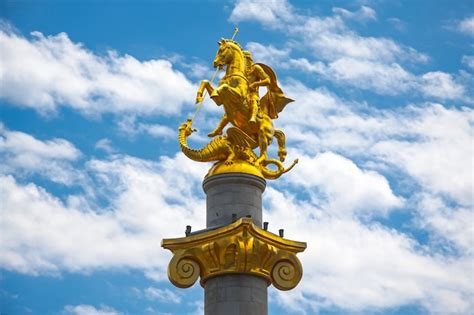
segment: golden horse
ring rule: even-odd
[[[285,142],[285,136],[282,131],[274,128],[272,120],[268,114],[268,110],[265,105],[270,102],[261,102],[261,106],[260,113],[257,118],[257,124],[250,124],[249,120],[251,116],[251,112],[247,103],[248,87],[248,80],[245,76],[245,59],[240,45],[232,40],[227,40],[223,39],[218,42],[219,48],[213,63],[215,68],[225,68],[226,71],[224,76],[219,82],[217,88],[214,88],[209,81],[203,80],[198,90],[196,98],[196,103],[202,102],[204,90],[207,90],[210,96],[217,105],[223,105],[225,113],[219,124],[214,131],[209,134],[210,137],[221,135],[225,126],[230,122],[235,127],[239,129],[254,141],[254,145],[250,149],[260,148],[260,155],[257,160],[253,162],[257,165],[265,166],[269,164],[274,164],[280,171],[285,172],[292,168],[296,164],[297,160],[291,165],[289,169],[285,169],[282,163],[285,159],[286,155]],[[272,159],[268,159],[267,150],[273,139],[273,137],[277,138],[279,148],[278,153],[280,160]]]
[[[220,69],[225,68],[225,74],[215,89],[208,80],[202,80],[196,96],[196,103],[201,103],[203,99],[203,94],[206,89],[212,100],[218,105],[223,105],[225,113],[216,129],[208,135],[215,138],[205,149],[198,151],[190,149],[184,139],[193,132],[190,121],[180,126],[181,134],[180,143],[184,153],[193,160],[208,161],[212,160],[223,161],[227,164],[231,164],[236,160],[244,161],[256,166],[266,178],[277,178],[291,169],[299,160],[295,160],[287,170],[283,165],[286,156],[285,141],[285,134],[280,130],[274,128],[272,118],[276,118],[276,111],[268,108],[272,103],[272,94],[283,96],[283,92],[276,85],[276,78],[273,72],[269,67],[265,66],[273,75],[276,94],[268,93],[261,101],[256,123],[249,123],[251,112],[248,105],[249,83],[245,73],[246,65],[244,56],[240,45],[232,40],[222,39],[219,43],[219,49],[214,60],[214,67]],[[268,147],[272,142],[274,136],[278,140],[278,159],[268,159]],[[221,136],[224,128],[229,122],[233,127],[227,128],[227,136]],[[259,158],[251,151],[260,147],[260,153]],[[285,99],[278,111],[282,109],[291,99]],[[271,170],[266,167],[270,164],[276,165],[277,170]],[[220,153],[215,155],[215,151]]]

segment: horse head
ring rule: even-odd
[[[236,53],[242,57],[242,51],[240,47],[237,43],[232,40],[221,39],[218,43],[219,44],[219,48],[213,63],[214,68],[218,68],[220,69],[227,65],[231,64],[235,58]]]

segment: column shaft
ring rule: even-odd
[[[207,197],[207,227],[213,227],[232,223],[232,214],[236,214],[236,219],[247,216],[252,216],[254,224],[260,227],[262,226],[262,193],[264,192],[266,184],[265,180],[256,176],[237,173],[230,173],[212,176],[204,180],[203,187]]]
[[[242,217],[251,216],[255,225],[262,227],[262,194],[265,190],[266,182],[261,178],[251,175],[236,173],[229,173],[212,176],[204,180],[203,187],[207,197],[207,228],[231,224],[234,220]],[[268,315],[267,283],[265,279],[251,275],[239,274],[217,276],[206,281],[205,288],[205,315]]]

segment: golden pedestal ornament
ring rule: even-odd
[[[167,239],[162,240],[162,247],[173,251],[173,256],[168,267],[168,277],[175,286],[182,288],[191,287],[200,277],[200,283],[203,288],[205,283],[209,278],[225,274],[248,274],[264,278],[270,284],[281,290],[289,290],[295,288],[301,279],[303,271],[301,264],[296,254],[305,250],[307,243],[288,240],[255,226],[250,218],[241,218],[230,225],[181,238]]]

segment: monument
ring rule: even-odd
[[[301,264],[296,254],[305,250],[307,243],[287,240],[281,229],[278,235],[268,231],[268,222],[262,222],[262,195],[266,186],[266,179],[276,179],[293,168],[299,160],[294,160],[287,169],[283,164],[286,158],[285,135],[281,130],[274,128],[273,121],[292,100],[285,96],[278,84],[274,71],[266,64],[254,63],[251,52],[244,51],[235,40],[236,28],[231,39],[222,39],[218,42],[219,48],[213,64],[217,70],[211,81],[203,80],[197,92],[196,101],[199,110],[206,92],[218,106],[223,105],[224,112],[218,126],[208,135],[213,139],[201,149],[191,149],[187,143],[187,138],[196,130],[192,128],[193,119],[189,119],[179,127],[179,142],[183,153],[192,160],[202,162],[214,162],[203,182],[203,188],[207,196],[206,229],[192,232],[190,226],[186,227],[185,237],[162,240],[162,247],[171,250],[173,255],[168,267],[168,279],[176,286],[182,288],[191,287],[200,277],[200,284],[205,289],[205,315],[268,315],[267,288],[272,285],[281,290],[292,290],[300,281],[303,273]],[[278,145],[278,159],[269,157],[268,148],[275,137]],[[225,74],[220,80],[217,87],[213,87],[212,82],[218,72],[225,68]],[[258,90],[266,86],[266,94],[261,98]]]

